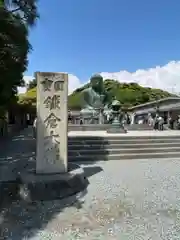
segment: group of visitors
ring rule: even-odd
[[[178,115],[177,118],[170,117],[168,120],[170,130],[171,129],[175,129],[180,130],[180,115]]]
[[[158,130],[160,131],[164,130],[164,118],[158,114],[156,114],[154,118],[152,116],[150,112],[148,115],[148,117],[147,122],[149,126],[153,126],[154,130]]]
[[[163,130],[164,128],[164,124],[166,123],[168,127],[169,128],[173,130],[174,129],[179,129],[180,131],[180,114],[179,117],[178,115],[176,119],[172,117],[170,117],[166,119],[158,114],[156,114],[154,118],[153,118],[151,114],[149,112],[148,117],[148,123],[149,125],[154,127],[154,130]]]
[[[154,130],[156,130],[163,131],[164,129],[164,118],[161,116],[157,114],[156,114],[155,118],[153,120],[153,124]]]

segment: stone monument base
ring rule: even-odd
[[[127,133],[127,129],[121,128],[112,127],[108,129],[107,130],[106,132],[109,133],[117,134],[116,133],[118,134],[121,133]]]
[[[84,171],[79,165],[69,163],[69,170],[67,173],[55,174],[38,174],[33,170],[28,170],[21,173],[15,179],[11,180],[9,179],[1,182],[0,190],[1,194],[0,202],[7,202],[9,198],[12,200],[18,200],[22,199],[27,202],[42,201],[61,199],[75,195],[85,190],[89,182],[85,176]]]
[[[67,173],[53,174],[38,174],[34,171],[32,171],[24,172],[21,176],[21,180],[23,184],[22,193],[22,198],[27,201],[34,202],[32,201],[42,200],[46,201],[49,200],[62,199],[76,194],[85,190],[88,184],[88,181],[85,176],[83,168],[76,164],[69,164],[69,169]]]

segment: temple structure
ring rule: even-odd
[[[154,114],[158,111],[159,114],[164,118],[165,122],[169,117],[173,117],[171,118],[176,119],[179,114],[180,116],[180,97],[170,97],[162,99],[156,101],[150,102],[143,104],[142,104],[129,108],[129,112],[130,112],[134,119],[134,124],[140,118],[148,115],[148,113]]]
[[[167,98],[161,99],[156,101],[150,102],[143,104],[142,104],[129,108],[128,111],[130,114],[132,118],[132,123],[136,123],[137,122],[139,118],[144,117],[148,115],[148,113],[155,114],[158,110],[158,113],[164,117],[165,121],[170,117],[171,117],[174,119],[176,119],[179,114],[180,116],[180,97],[169,97]],[[76,111],[71,110],[71,115],[72,123],[77,124],[79,124],[80,115],[80,111],[76,110]]]

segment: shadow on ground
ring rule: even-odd
[[[6,140],[3,145],[3,142],[0,148],[0,163],[1,165],[3,161],[7,161],[8,160],[9,162],[18,161],[16,160],[24,157],[33,156],[35,155],[36,147],[36,143],[32,136],[31,130],[29,129],[24,129],[26,130],[22,131],[22,134],[16,136],[11,139]]]
[[[51,222],[51,220],[55,219],[57,215],[61,213],[66,208],[71,207],[75,207],[79,209],[81,208],[83,203],[81,198],[87,194],[87,189],[84,189],[84,191],[78,194],[69,197],[65,199],[49,201],[36,201],[30,204],[20,199],[15,199],[17,200],[12,199],[8,193],[1,205],[0,220],[0,239],[11,239],[15,240],[28,239],[35,236],[38,232],[46,228],[47,224]],[[101,167],[93,166],[86,167],[84,169],[85,175],[87,178],[94,175],[103,170]],[[60,230],[61,222],[57,222]]]
[[[93,136],[77,136],[75,137],[68,137],[68,158],[69,162],[83,162],[89,164],[89,162],[105,161],[108,160],[109,150],[109,144],[108,140],[104,139],[103,137]],[[18,162],[23,164],[27,158],[35,158],[36,152],[36,140],[32,136],[32,129],[31,128],[27,129],[21,134],[12,138],[5,147],[0,146],[0,165],[6,162],[10,164],[14,162]]]
[[[4,141],[0,147],[0,182],[5,181],[10,181],[15,180],[18,176],[18,172],[19,172],[24,169],[27,165],[28,164],[35,165],[35,158],[36,143],[32,136],[32,132],[30,128],[28,128],[21,131],[21,134],[15,136]]]
[[[0,220],[1,227],[0,234],[0,239],[11,239],[16,240],[27,239],[36,235],[40,231],[46,228],[47,224],[66,208],[70,206],[75,206],[81,208],[82,204],[80,200],[75,196],[65,200],[60,200],[40,202],[35,202],[30,205],[26,203],[26,204],[22,201],[17,201],[12,203],[8,206],[4,206],[1,211]],[[86,192],[83,193],[86,194]]]
[[[21,199],[19,194],[21,182],[17,178],[19,170],[20,172],[28,168],[33,170],[35,167],[35,161],[36,143],[32,136],[32,130],[27,128],[20,135],[16,136],[9,140],[7,144],[0,148],[0,166],[1,190],[0,194],[1,198],[0,213],[0,239],[11,239],[15,240],[28,239],[36,235],[40,231],[46,228],[48,223],[55,218],[58,214],[62,213],[65,209],[72,206],[78,208],[82,208],[82,197],[87,194],[87,188],[85,188],[83,192],[76,194],[65,199],[54,200],[48,201],[34,201],[33,203],[29,203]],[[85,175],[87,179],[103,170],[100,167],[91,165],[87,166],[83,167]],[[8,182],[8,188],[5,182],[11,180],[12,178],[12,184]],[[57,223],[61,229],[61,222]],[[14,180],[16,180],[16,184],[14,184]],[[7,176],[11,174],[14,176]],[[5,181],[3,184],[3,177]]]

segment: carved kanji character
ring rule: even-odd
[[[55,95],[52,97],[48,96],[45,100],[44,103],[46,108],[49,108],[50,110],[55,109],[60,109],[60,96],[59,95]]]
[[[60,134],[55,134],[53,130],[50,132],[50,134],[52,141],[55,141],[57,145],[58,144],[60,143],[58,140],[60,136],[58,135]]]
[[[46,76],[45,79],[40,83],[43,85],[44,91],[50,91],[51,89],[51,88],[53,81],[48,79]]]
[[[61,119],[57,117],[56,117],[54,113],[52,113],[45,119],[44,124],[46,125],[46,129],[48,127],[52,128],[56,128],[58,124],[59,121],[60,123]]]
[[[54,90],[57,91],[63,91],[64,85],[64,81],[56,81],[54,84]]]

